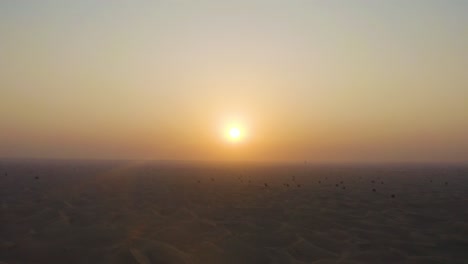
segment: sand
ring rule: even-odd
[[[468,263],[468,168],[460,166],[433,166],[425,165],[361,166],[292,164],[286,165],[256,164],[213,164],[168,162],[0,160],[0,263],[191,263]]]

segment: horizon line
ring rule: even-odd
[[[291,164],[314,165],[457,165],[468,166],[468,161],[415,161],[407,160],[367,161],[358,160],[354,161],[318,161],[304,159],[302,160],[232,160],[227,159],[225,160],[201,159],[175,159],[137,158],[114,158],[92,157],[78,157],[74,158],[70,157],[0,157],[0,161],[12,160],[19,161],[91,161],[102,162],[106,161],[113,162],[111,161],[132,162],[154,162],[177,163],[242,163],[274,164]]]

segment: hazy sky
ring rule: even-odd
[[[213,0],[159,1],[35,1],[8,0],[0,2],[0,157],[108,158],[290,160],[333,161],[468,161],[468,1],[397,0],[339,1],[288,0],[228,1]],[[235,144],[225,139],[226,129],[234,124],[239,126],[244,138]]]

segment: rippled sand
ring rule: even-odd
[[[369,167],[247,164],[198,164],[143,162],[26,161],[16,160],[0,160],[0,263],[273,263],[468,263],[468,168],[452,166],[373,166]]]

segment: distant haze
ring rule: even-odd
[[[77,158],[128,158],[198,160],[290,160],[365,162],[405,161],[430,162],[468,162],[468,1],[397,0],[393,1],[305,1],[293,0],[223,1],[219,0],[181,1],[25,1],[1,1],[0,9],[0,157]],[[223,139],[223,128],[231,123],[239,123],[248,135],[243,142],[232,144]]]

